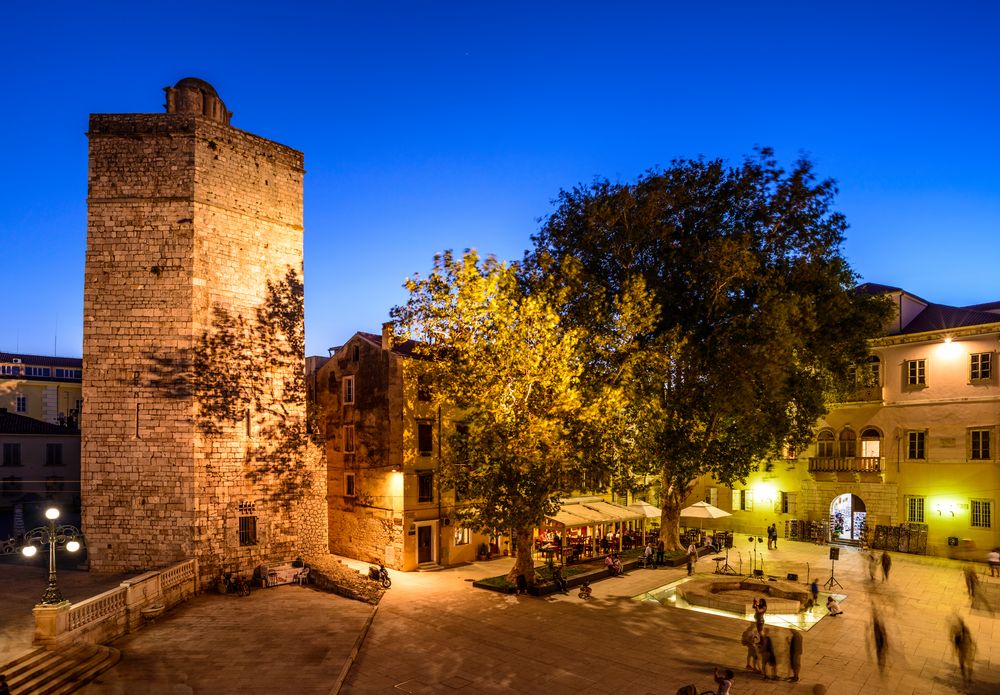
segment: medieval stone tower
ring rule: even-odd
[[[306,432],[302,292],[303,248],[303,154],[228,125],[231,115],[213,88],[201,79],[186,78],[166,90],[166,114],[92,114],[89,127],[88,224],[84,303],[82,474],[83,522],[93,570],[111,572],[151,568],[194,557],[199,560],[203,581],[221,569],[245,572],[258,564],[327,550],[325,473]]]

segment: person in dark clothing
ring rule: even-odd
[[[885,627],[880,617],[877,612],[873,612],[872,617],[872,621],[873,637],[877,660],[880,672],[884,672],[888,651],[888,641]]]
[[[972,670],[975,657],[976,647],[969,630],[967,626],[961,618],[958,618],[952,630],[952,639],[963,680],[966,684],[970,684],[972,680]]]
[[[564,594],[568,594],[568,585],[567,581],[563,575],[561,567],[555,566],[553,569],[553,581],[557,590]]]
[[[881,562],[883,577],[883,581],[887,581],[889,576],[890,571],[892,562],[891,557],[886,550],[882,552],[881,558]]]
[[[790,679],[793,682],[798,682],[803,648],[803,640],[802,633],[797,630],[792,630],[789,639],[789,654],[790,668],[792,675]]]

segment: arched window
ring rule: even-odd
[[[861,456],[868,458],[879,458],[881,455],[881,434],[876,428],[867,428],[861,432]]]
[[[839,434],[839,456],[842,458],[851,458],[856,456],[856,434],[853,430],[845,429]]]
[[[834,435],[832,431],[828,430],[822,430],[817,437],[817,458],[833,458],[834,454]]]

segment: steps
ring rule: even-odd
[[[50,651],[43,648],[35,649],[0,667],[0,672],[6,676],[12,695],[62,695],[73,692],[116,664],[120,658],[120,653],[117,649],[101,645],[77,644],[58,651]]]

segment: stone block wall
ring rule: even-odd
[[[206,582],[221,569],[245,572],[256,565],[326,548],[325,467],[321,456],[299,441],[291,466],[304,474],[294,493],[278,493],[287,464],[256,460],[268,448],[276,411],[288,423],[305,422],[304,357],[282,349],[295,342],[281,336],[281,349],[254,339],[270,283],[280,285],[288,273],[302,282],[302,153],[196,114],[93,114],[90,127],[88,242],[85,282],[83,481],[84,526],[94,570],[114,572],[149,568],[190,557],[198,558]],[[199,389],[232,390],[229,412],[206,427],[211,411]],[[240,516],[256,515],[257,544],[240,545]],[[250,369],[259,377],[252,389],[233,380]],[[294,338],[301,343],[301,304]],[[221,344],[206,352],[206,338]],[[224,329],[241,327],[227,337]]]

